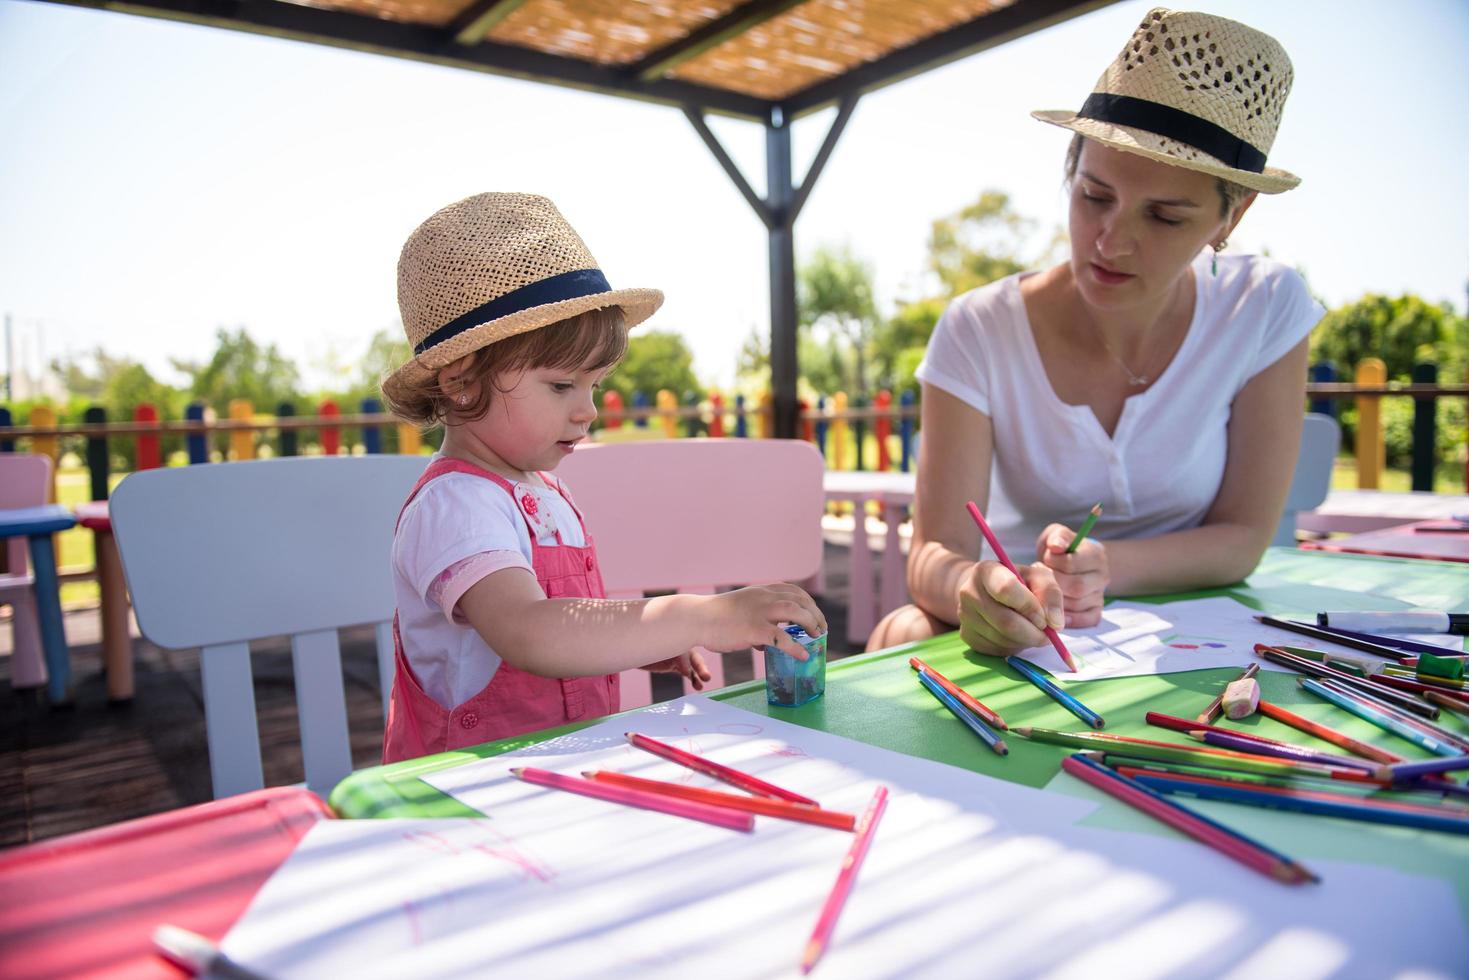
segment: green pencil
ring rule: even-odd
[[[1092,507],[1078,530],[1073,540],[1066,550],[1067,554],[1075,553],[1077,549],[1092,529],[1102,510],[1102,505],[1100,501]]]

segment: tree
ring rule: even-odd
[[[867,363],[872,334],[878,320],[870,267],[844,247],[840,249],[822,246],[797,270],[797,299],[799,324],[805,328],[823,328],[843,341],[852,365],[845,387],[865,399],[869,389]]]
[[[1367,356],[1379,357],[1386,363],[1388,380],[1410,381],[1413,364],[1421,362],[1437,363],[1441,378],[1461,379],[1469,349],[1469,318],[1457,315],[1448,304],[1433,305],[1412,294],[1393,298],[1369,294],[1357,302],[1329,311],[1311,334],[1311,361],[1332,363],[1343,380],[1351,380],[1360,361]]]
[[[649,331],[631,334],[627,355],[606,379],[605,388],[619,392],[629,408],[633,403],[633,393],[641,391],[652,404],[657,391],[665,388],[675,393],[681,401],[686,393],[692,392],[701,399],[703,391],[692,369],[693,354],[680,334],[666,331]]]
[[[257,411],[273,412],[279,402],[296,399],[299,373],[294,363],[279,352],[274,344],[261,347],[241,326],[232,333],[222,327],[216,331],[217,349],[206,364],[173,360],[173,367],[191,378],[189,390],[192,396],[222,411],[231,399],[248,399]]]
[[[954,213],[933,222],[929,242],[929,266],[943,285],[942,297],[948,298],[1051,260],[1065,238],[1060,229],[1055,230],[1048,245],[1037,254],[1029,256],[1027,244],[1035,232],[1038,222],[1015,213],[1007,193],[985,189],[976,201]]]

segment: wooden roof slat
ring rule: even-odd
[[[480,0],[461,13],[449,27],[455,34],[455,42],[461,45],[470,45],[480,42],[500,23],[528,0]]]
[[[651,53],[630,67],[630,71],[645,80],[662,77],[685,63],[806,1],[802,0],[751,0],[677,41]]]

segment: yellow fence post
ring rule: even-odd
[[[849,435],[849,423],[845,415],[848,409],[848,395],[844,392],[838,392],[832,396],[832,411],[833,417],[829,431],[831,450],[832,469],[839,471],[848,469],[847,460],[847,446]]]
[[[401,422],[397,426],[399,454],[418,455],[421,450],[421,432],[417,426]]]
[[[255,441],[254,432],[250,430],[231,430],[229,437],[231,457],[236,460],[251,460],[255,458]],[[253,405],[249,399],[231,399],[228,406],[229,418],[234,421],[251,421],[253,417]]]
[[[670,389],[660,389],[656,395],[656,405],[664,432],[664,437],[670,439],[677,438],[677,411],[678,403],[676,395]]]
[[[34,454],[48,456],[52,462],[52,483],[48,500],[55,501],[57,498],[56,490],[59,474],[59,438],[53,435],[32,437],[31,450]],[[36,405],[30,411],[28,421],[29,426],[40,428],[54,428],[57,424],[57,414],[50,405]]]
[[[1356,438],[1356,451],[1358,487],[1362,489],[1378,489],[1385,462],[1385,447],[1381,423],[1381,396],[1359,396],[1356,400],[1358,415]],[[1357,385],[1383,385],[1386,381],[1385,362],[1378,358],[1369,357],[1360,361],[1356,368],[1355,381]]]

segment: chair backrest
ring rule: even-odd
[[[216,798],[262,787],[263,777],[249,658],[249,640],[290,635],[307,786],[324,797],[351,767],[337,628],[376,623],[379,665],[385,704],[392,677],[391,620],[395,604],[389,554],[397,515],[428,460],[419,456],[370,455],[361,457],[299,457],[139,471],[126,477],[111,495],[110,514],[140,631],[153,643],[171,649],[199,647],[213,785]]]
[[[1271,543],[1275,546],[1294,547],[1296,543],[1296,516],[1298,512],[1312,510],[1324,501],[1330,488],[1331,476],[1340,441],[1340,426],[1333,417],[1319,413],[1305,413],[1299,454],[1282,516]]]
[[[39,506],[47,503],[51,477],[52,462],[48,456],[16,453],[0,453],[0,508],[15,508]],[[3,541],[5,562],[0,575],[20,578],[27,574],[27,538],[18,535]]]
[[[678,439],[583,447],[561,464],[555,474],[565,480],[594,538],[609,596],[635,596],[652,591],[713,592],[719,587],[808,579],[820,568],[822,556],[821,520],[824,504],[822,457],[812,444],[790,440],[726,439]],[[624,676],[623,708],[648,702],[647,675],[628,671]],[[715,686],[722,686],[724,676],[716,658],[711,658]],[[757,677],[764,664],[756,657]]]

